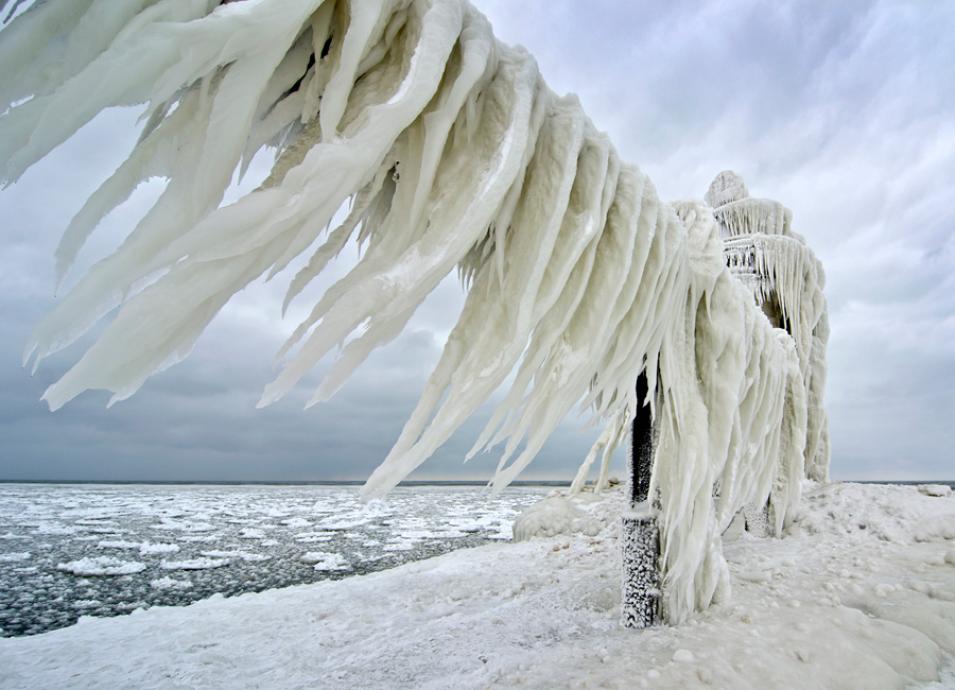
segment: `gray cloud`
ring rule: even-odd
[[[954,7],[951,3],[883,2],[577,2],[573,0],[477,0],[503,40],[528,46],[555,91],[576,91],[597,126],[607,131],[623,155],[649,173],[665,198],[700,197],[714,174],[727,167],[742,173],[754,194],[778,199],[793,208],[796,228],[807,237],[826,264],[832,326],[828,395],[833,441],[833,474],[838,477],[943,478],[952,476],[955,354],[955,255],[951,186],[955,173]],[[107,411],[105,395],[87,394],[53,415],[38,400],[44,388],[82,352],[82,342],[45,364],[34,379],[19,368],[19,353],[32,325],[51,304],[52,250],[70,215],[134,142],[134,112],[104,114],[0,197],[4,250],[0,260],[0,477],[259,479],[363,478],[383,457],[416,399],[461,303],[460,289],[449,279],[418,312],[408,332],[373,357],[333,401],[306,412],[300,408],[322,373],[319,369],[290,399],[264,411],[253,410],[262,386],[271,379],[271,356],[314,297],[350,264],[345,258],[281,320],[277,311],[285,283],[256,284],[234,299],[200,341],[191,359],[151,379],[139,394]],[[537,460],[530,476],[566,476],[585,453],[594,434],[569,419]],[[479,414],[423,468],[423,476],[489,476],[496,458],[484,455],[462,470],[460,459],[482,423]],[[151,184],[109,217],[81,258],[81,269],[116,243],[159,188]]]

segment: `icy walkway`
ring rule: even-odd
[[[564,536],[467,550],[369,575],[225,599],[215,597],[184,608],[156,608],[121,618],[83,620],[76,626],[33,637],[0,640],[0,687],[7,688],[281,688],[692,687],[741,688],[869,688],[934,687],[945,655],[955,654],[955,496],[923,496],[915,488],[844,484],[811,490],[795,533],[784,540],[744,538],[726,547],[734,579],[734,601],[710,610],[687,625],[638,633],[618,628],[618,559],[614,525],[618,496],[585,507],[610,525],[596,537]]]

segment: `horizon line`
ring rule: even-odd
[[[0,484],[74,484],[87,485],[94,484],[117,485],[147,484],[158,485],[267,485],[281,486],[296,485],[350,485],[359,486],[365,483],[365,479],[272,480],[257,479],[253,480],[226,480],[152,479],[16,479],[0,478]],[[955,484],[955,479],[844,479],[832,480],[828,483],[893,484],[911,485],[935,483]],[[450,485],[490,486],[492,480],[472,479],[410,479],[401,481],[397,486]],[[570,486],[572,479],[549,478],[551,479],[524,479],[510,482],[508,486]],[[593,485],[594,481],[588,480],[585,485]]]

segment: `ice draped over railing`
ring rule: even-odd
[[[362,490],[370,497],[387,491],[424,461],[513,374],[508,390],[470,454],[504,444],[493,486],[502,488],[526,467],[567,412],[580,405],[607,428],[589,459],[620,442],[638,405],[652,404],[660,436],[651,487],[660,522],[666,616],[677,622],[729,590],[719,535],[742,506],[771,499],[778,532],[792,514],[807,465],[815,477],[825,475],[824,451],[806,449],[824,447],[824,417],[820,416],[825,337],[821,271],[807,272],[808,258],[759,245],[757,265],[773,276],[794,337],[772,327],[746,288],[725,268],[721,227],[769,236],[790,222],[782,207],[740,203],[729,179],[717,202],[662,203],[646,175],[622,161],[606,136],[597,131],[573,96],[559,97],[548,88],[528,52],[497,42],[486,19],[465,0],[78,0],[34,4],[0,31],[0,157],[3,181],[9,184],[106,107],[145,104],[141,137],[129,156],[74,216],[55,254],[59,282],[101,219],[150,177],[166,179],[166,189],[118,249],[91,268],[36,328],[24,355],[34,366],[116,312],[80,360],[43,395],[53,410],[87,389],[106,389],[119,401],[135,393],[149,376],[183,359],[216,313],[251,281],[280,274],[299,255],[310,258],[290,282],[285,308],[345,246],[354,241],[365,249],[355,268],[329,288],[282,349],[283,368],[261,397],[263,406],[283,397],[318,361],[339,350],[312,403],[331,397],[373,350],[396,337],[428,294],[455,268],[464,278],[467,300],[417,405],[391,451]],[[274,170],[260,188],[227,206],[220,205],[231,180],[263,146],[275,150]],[[814,277],[820,290],[812,327],[801,320],[807,299],[798,282]],[[644,370],[650,382],[648,400],[637,400],[634,383]],[[329,230],[335,211],[351,200],[346,220]]]
[[[828,421],[822,402],[826,373],[826,351],[829,334],[828,313],[824,294],[825,274],[821,263],[801,236],[791,230],[792,218],[791,211],[776,201],[750,198],[741,177],[726,170],[716,178],[706,196],[708,203],[712,204],[724,243],[727,265],[732,274],[747,286],[775,326],[785,329],[794,340],[808,399],[808,426],[804,453],[807,477],[817,481],[828,481],[829,460]]]

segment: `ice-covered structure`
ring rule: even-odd
[[[826,348],[829,334],[828,317],[824,292],[825,278],[822,266],[801,235],[791,231],[791,211],[775,201],[750,198],[741,178],[731,171],[723,171],[713,182],[705,197],[707,203],[713,206],[724,244],[727,265],[733,275],[748,287],[773,326],[786,330],[794,340],[808,397],[808,427],[804,454],[807,477],[817,481],[828,481],[829,460],[828,423],[822,401],[826,372]]]
[[[363,488],[367,496],[384,493],[429,457],[514,372],[510,388],[471,452],[505,444],[493,485],[502,488],[530,463],[561,419],[579,404],[606,428],[586,465],[624,440],[634,418],[652,412],[654,460],[646,507],[659,527],[664,615],[676,622],[728,592],[719,534],[742,507],[770,501],[777,533],[793,513],[809,452],[811,476],[825,475],[826,446],[821,401],[825,325],[820,272],[804,245],[793,240],[782,207],[741,197],[733,177],[722,176],[703,202],[663,203],[646,175],[624,162],[573,97],[553,94],[527,51],[497,42],[486,19],[466,0],[75,0],[35,3],[0,31],[0,176],[7,185],[106,107],[144,104],[142,135],[128,157],[73,218],[55,254],[61,280],[99,221],[147,178],[164,178],[166,189],[117,250],[92,267],[36,328],[24,354],[34,367],[117,310],[83,357],[43,395],[53,410],[89,388],[110,390],[115,402],[133,394],[150,375],[181,360],[228,298],[259,277],[274,277],[303,253],[311,258],[289,283],[286,305],[352,240],[365,248],[359,263],[325,293],[280,352],[285,366],[262,395],[261,406],[279,399],[320,359],[341,348],[312,402],[329,398],[373,349],[395,338],[427,295],[455,268],[467,288],[467,301],[417,405],[391,451]],[[774,326],[725,264],[721,230],[749,235],[755,276],[773,276],[772,291],[751,280],[763,305],[775,302],[793,337]],[[230,181],[263,146],[275,149],[275,167],[260,188],[232,204],[220,206]],[[345,222],[326,232],[338,208],[351,203]],[[646,396],[638,396],[634,384],[643,374]]]

